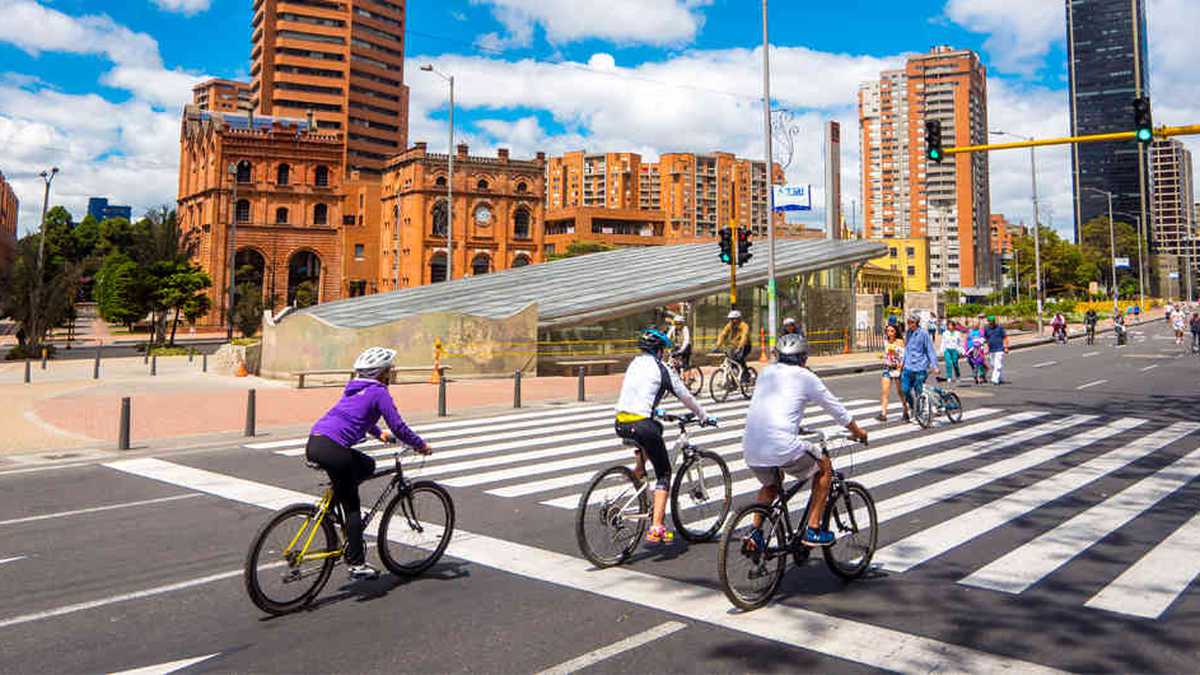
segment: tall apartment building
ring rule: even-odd
[[[389,159],[407,148],[408,89],[403,81],[405,5],[387,0],[256,0],[252,25],[251,105],[263,115],[297,118],[314,115],[317,130],[340,135],[345,141],[343,164],[347,175],[357,170],[363,176],[380,176]]]
[[[1064,0],[1066,13],[1071,134],[1076,135],[1129,131],[1132,127],[1133,117],[1132,103],[1135,98],[1148,94],[1148,80],[1145,0]],[[1113,210],[1142,214],[1144,221],[1150,221],[1145,209],[1149,208],[1147,161],[1145,148],[1134,141],[1124,142],[1076,144],[1072,148],[1075,231],[1077,242],[1082,224],[1107,214],[1107,197],[1085,188],[1105,190],[1114,194]]]
[[[930,282],[933,287],[985,287],[994,281],[989,225],[990,205],[988,160],[985,153],[953,156],[940,165],[925,159],[924,132],[925,120],[940,120],[946,146],[986,143],[988,134],[986,69],[975,52],[942,46],[908,59],[903,70],[882,71],[879,80],[861,84],[859,92],[864,230],[867,238],[929,238]]]
[[[214,78],[200,83],[193,87],[193,104],[201,109],[219,112],[244,112],[252,110],[252,95],[250,83]]]
[[[18,220],[19,202],[13,189],[1,172],[0,174],[0,264],[6,264],[15,247]]]
[[[1156,253],[1171,255],[1188,255],[1191,250],[1196,233],[1196,213],[1192,154],[1179,139],[1162,139],[1153,142],[1150,149],[1152,184],[1152,210],[1151,246]]]

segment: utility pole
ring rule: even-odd
[[[36,275],[35,282],[31,288],[29,329],[32,334],[26,336],[32,346],[41,346],[42,336],[38,323],[38,313],[39,303],[42,298],[43,272],[44,266],[44,246],[46,234],[46,223],[50,190],[54,178],[59,171],[58,167],[53,167],[48,171],[43,171],[39,174],[44,182],[44,197],[40,229]]]
[[[768,209],[767,217],[768,279],[767,291],[768,299],[768,348],[774,348],[777,334],[777,313],[775,259],[774,209],[773,198],[773,159],[771,117],[768,4],[768,0],[762,0],[763,58],[763,119],[766,166],[767,201]]]
[[[1140,215],[1128,212],[1118,211],[1115,215],[1121,215],[1126,217],[1135,218],[1138,224],[1138,257],[1139,309],[1145,310],[1144,265],[1142,253],[1142,243],[1144,228],[1144,224]]]

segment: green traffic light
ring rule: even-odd
[[[1136,134],[1137,138],[1141,142],[1147,142],[1151,141],[1153,137],[1153,133],[1151,129],[1146,128],[1142,128],[1137,130]]]
[[[936,161],[940,161],[942,157],[941,151],[934,149],[929,151],[929,158]]]

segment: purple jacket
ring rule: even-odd
[[[324,436],[347,448],[356,444],[368,434],[377,438],[382,434],[377,423],[381,416],[399,441],[416,449],[425,446],[424,441],[406,425],[397,410],[386,385],[374,380],[354,379],[347,384],[342,397],[312,428],[311,434]]]

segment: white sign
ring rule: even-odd
[[[774,211],[812,211],[811,186],[807,185],[774,186]]]
[[[1129,269],[1131,266],[1130,259],[1127,257],[1118,257],[1114,259],[1115,267],[1125,269]]]
[[[1180,278],[1180,274],[1177,272],[1169,272],[1168,275],[1169,279],[1174,280],[1176,280]]]

